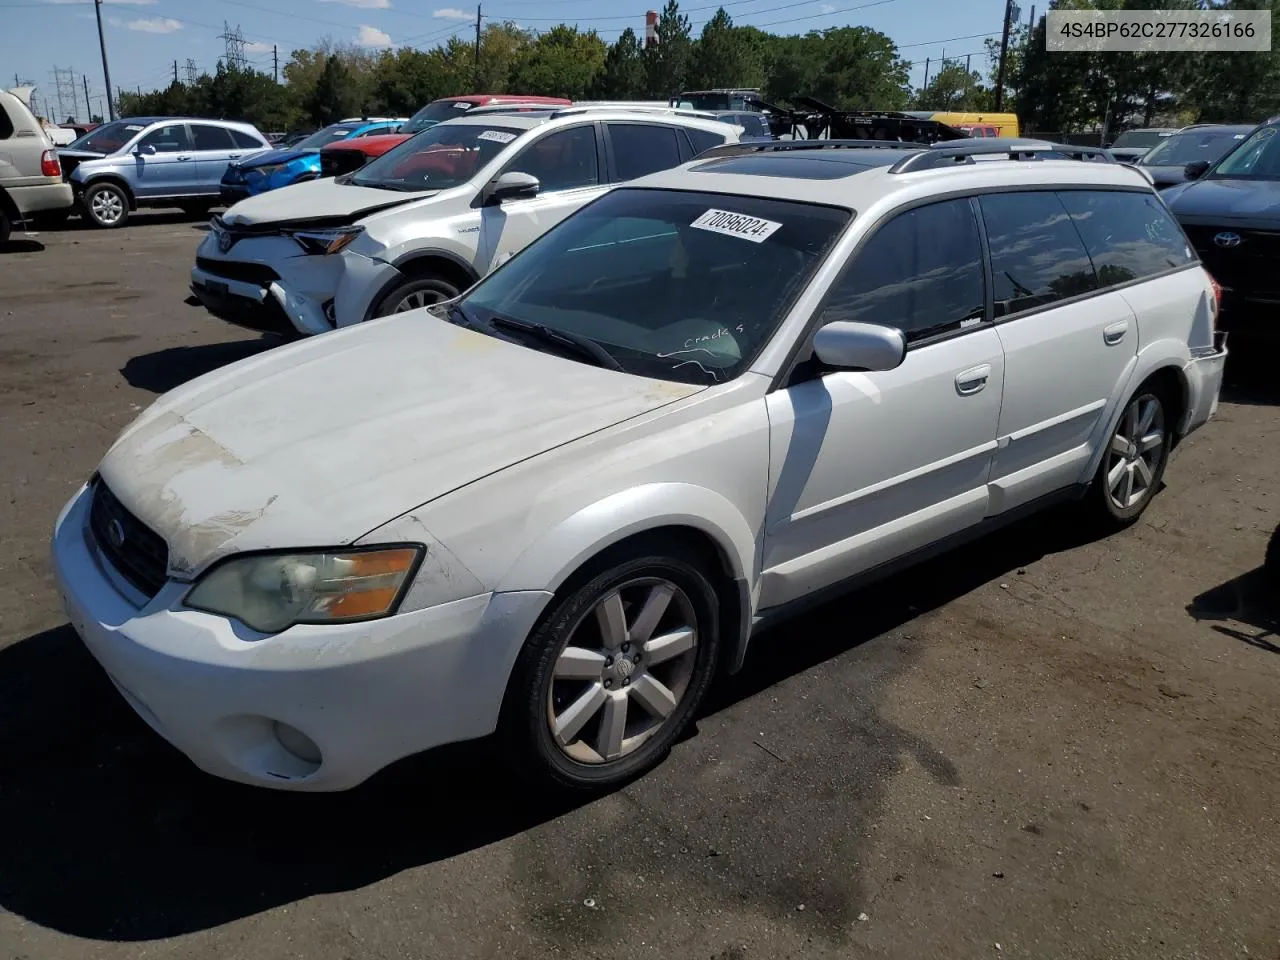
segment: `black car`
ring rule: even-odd
[[[1162,197],[1184,228],[1207,269],[1223,289],[1219,328],[1280,340],[1280,116],[1263,123],[1218,161],[1190,163],[1186,170],[1188,181],[1162,191]]]
[[[1157,189],[1163,189],[1185,181],[1187,164],[1205,161],[1211,164],[1219,159],[1251,133],[1256,125],[1198,124],[1183,128],[1164,139],[1135,163],[1149,172]]]

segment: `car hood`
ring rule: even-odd
[[[390,148],[399,144],[410,138],[408,134],[382,134],[340,141],[325,147],[324,151],[339,150],[356,150],[374,156],[387,152]]]
[[[385,318],[261,354],[207,374],[161,397],[120,436],[100,464],[99,473],[122,503],[168,542],[171,574],[185,578],[232,552],[347,544],[404,513],[481,478],[599,430],[699,392],[703,387],[638,377],[539,352],[450,324],[421,311]]]
[[[1167,185],[1180,183],[1185,181],[1185,163],[1176,165],[1141,165],[1140,168],[1150,173],[1156,185]]]
[[[232,164],[242,170],[246,170],[261,166],[288,163],[306,156],[318,154],[318,149],[301,150],[297,149],[270,149],[252,154]]]
[[[1280,224],[1280,180],[1241,180],[1226,178],[1210,178],[1194,181],[1179,188],[1167,201],[1177,217],[1188,222],[1216,225],[1245,225],[1272,230]]]
[[[251,227],[314,221],[331,222],[353,222],[368,213],[420,199],[438,191],[408,193],[341,183],[328,178],[294,185],[286,189],[267,192],[238,202],[222,216],[227,225]]]
[[[64,147],[55,149],[59,158],[77,159],[82,161],[94,159],[100,159],[108,155],[100,151],[92,151],[77,149],[68,149]]]

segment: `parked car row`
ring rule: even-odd
[[[409,753],[496,733],[512,765],[538,783],[575,791],[607,790],[653,767],[689,725],[716,675],[741,667],[755,632],[814,602],[1058,502],[1070,501],[1104,529],[1133,524],[1160,491],[1172,451],[1215,414],[1225,358],[1217,285],[1148,179],[1096,149],[992,143],[740,142],[739,129],[678,111],[566,108],[522,112],[499,105],[436,124],[352,174],[283,188],[242,201],[213,223],[191,279],[199,295],[214,307],[273,304],[305,333],[344,328],[232,364],[167,393],[125,430],[55,522],[52,565],[72,623],[133,709],[204,771],[251,784],[292,790],[345,790]]]

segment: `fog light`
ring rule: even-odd
[[[284,749],[298,759],[311,764],[318,765],[323,761],[320,749],[312,740],[299,730],[289,725],[279,721],[273,721],[273,731],[278,741]]]

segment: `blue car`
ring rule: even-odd
[[[145,206],[179,207],[192,216],[203,216],[219,202],[220,182],[228,163],[267,148],[266,138],[251,125],[234,122],[180,117],[131,117],[101,125],[57,151],[64,179],[70,182],[84,218],[99,228],[123,227],[132,211]]]
[[[320,149],[332,142],[395,132],[406,120],[390,118],[368,118],[335,123],[307,137],[289,148],[266,150],[229,165],[221,180],[221,197],[225,205],[229,206],[247,197],[308,180],[317,179],[321,176]]]

